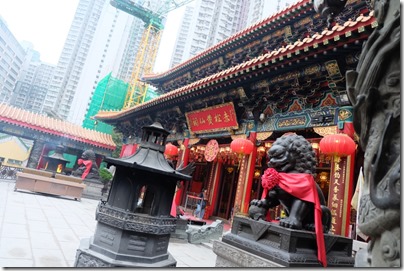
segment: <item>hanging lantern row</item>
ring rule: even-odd
[[[339,133],[340,134],[336,134],[328,135],[321,139],[320,144],[319,142],[320,148],[322,153],[330,155],[338,156],[343,157],[348,156],[354,153],[356,149],[356,145],[352,138],[345,134]]]

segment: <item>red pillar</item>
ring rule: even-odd
[[[255,167],[255,163],[257,156],[257,152],[256,141],[257,133],[255,132],[250,132],[249,140],[255,145],[251,154],[249,167],[247,171],[247,176],[246,181],[247,181],[245,190],[244,191],[244,197],[242,203],[242,207],[241,212],[244,213],[248,213],[249,204],[251,199],[251,194],[250,192],[252,188],[254,173]]]
[[[38,162],[36,170],[37,169],[41,169],[45,168],[44,161],[44,160],[43,156],[47,155],[49,152],[51,148],[51,147],[45,144],[42,149],[42,150],[39,161]]]
[[[353,194],[353,184],[355,153],[347,157],[334,156],[332,160],[328,204],[332,216],[331,233],[348,237],[350,236],[351,201]],[[352,107],[340,107],[338,115],[338,127],[337,132],[346,134],[352,138],[354,137],[354,132],[352,122],[353,115],[352,111]]]
[[[120,154],[120,158],[125,157],[127,157],[133,154],[134,154],[137,149],[137,144],[125,144],[121,146],[123,147],[122,148]]]
[[[180,187],[176,189],[172,203],[170,214],[175,217],[176,217],[176,207],[180,205],[181,203],[181,198],[184,188],[184,181],[180,181]],[[183,155],[182,155],[181,159],[178,159],[178,166],[182,162],[184,167],[188,165],[189,155],[190,149],[188,148],[189,142],[189,138],[185,138],[183,143],[184,149]]]

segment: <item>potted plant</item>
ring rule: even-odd
[[[99,174],[101,182],[105,185],[104,186],[101,191],[103,195],[108,189],[108,186],[110,181],[111,181],[113,176],[111,172],[106,168],[100,168],[99,170]]]

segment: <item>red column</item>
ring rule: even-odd
[[[346,237],[350,236],[349,230],[350,220],[350,212],[351,208],[350,204],[352,196],[353,184],[352,180],[353,178],[353,167],[354,155],[350,155],[349,157],[344,157],[334,156],[332,160],[330,182],[328,205],[332,215],[331,232],[336,235],[341,235]]]
[[[244,199],[243,197],[241,212],[244,213],[248,213],[249,204],[251,199],[251,194],[250,192],[252,188],[254,173],[255,167],[255,163],[257,156],[257,152],[256,141],[257,133],[255,132],[250,132],[249,140],[255,145],[251,154],[249,167],[247,171],[247,176],[246,180],[247,182],[246,187],[244,191]]]
[[[329,189],[328,204],[332,217],[331,230],[332,234],[341,235],[346,237],[350,237],[350,230],[351,204],[350,204],[353,192],[353,179],[354,169],[355,153],[347,157],[342,157],[335,155],[332,160],[331,167],[330,185]],[[338,120],[338,133],[344,133],[353,138],[354,134],[352,123],[352,107],[343,107],[339,109]]]
[[[37,169],[41,169],[45,168],[43,156],[47,155],[49,152],[51,147],[45,144],[42,149],[42,150],[39,161],[38,162],[36,170]]]
[[[213,180],[213,189],[210,189],[212,190],[208,192],[214,193],[210,197],[211,201],[210,203],[211,207],[208,214],[210,217],[213,213],[214,207],[218,198],[220,180],[221,172],[222,174],[223,163],[218,161],[216,164],[216,168],[214,169],[212,169],[215,173]]]
[[[120,154],[120,158],[125,157],[127,157],[133,154],[134,154],[137,149],[137,144],[125,144],[121,146],[123,147],[122,148]]]
[[[181,198],[184,188],[184,181],[180,181],[180,188],[177,187],[174,196],[172,203],[170,214],[175,217],[176,217],[176,207],[181,204]],[[178,159],[178,166],[182,161],[184,167],[188,165],[189,154],[190,150],[188,147],[189,143],[189,138],[185,138],[183,143],[184,149],[183,155],[182,155],[181,159]]]

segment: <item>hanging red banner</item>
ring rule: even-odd
[[[233,103],[226,103],[211,107],[210,107],[195,111],[185,113],[189,129],[193,133],[205,133],[219,131],[224,131],[230,129],[238,129],[238,124],[236,115]]]

